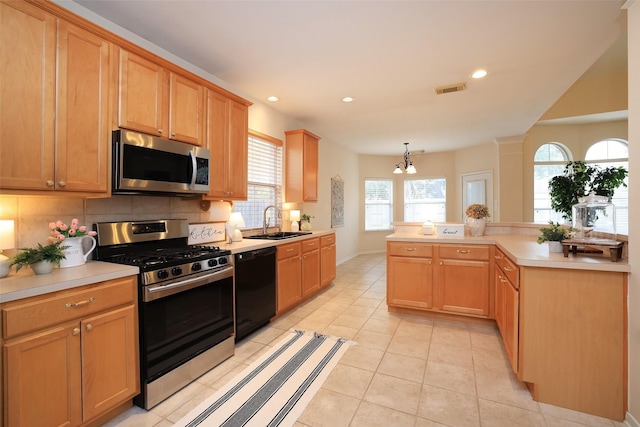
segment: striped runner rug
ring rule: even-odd
[[[253,426],[257,427],[274,426],[293,426],[296,421],[352,342],[344,339],[315,333],[296,330],[272,348],[241,373],[177,422],[174,426],[183,427],[222,427]]]

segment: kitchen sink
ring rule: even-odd
[[[280,232],[264,234],[243,237],[246,239],[261,239],[274,240],[278,240],[296,237],[311,234],[311,232],[290,232],[284,231],[286,232]]]

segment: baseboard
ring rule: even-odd
[[[624,423],[624,424],[630,427],[640,427],[640,422],[636,419],[628,412],[626,413],[626,417]]]

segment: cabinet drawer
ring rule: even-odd
[[[301,243],[302,249],[302,253],[305,253],[310,252],[314,250],[318,250],[320,245],[320,239],[318,238],[314,238],[312,239],[307,239],[302,241]]]
[[[330,234],[332,235],[324,236],[320,237],[321,247],[331,246],[329,245],[335,244],[336,240],[335,234]]]
[[[470,245],[458,245],[446,246],[444,245],[439,247],[439,254],[441,258],[473,260],[489,260],[490,249],[488,246]]]
[[[301,246],[300,242],[295,242],[297,243],[293,243],[277,246],[277,260],[281,260],[289,258],[300,255],[301,251]]]
[[[53,325],[80,318],[109,309],[134,302],[136,298],[137,282],[135,275],[121,279],[118,279],[87,286],[77,289],[57,292],[48,296],[31,298],[4,304],[1,311],[3,323],[3,338],[10,338],[22,334],[42,329]]]
[[[429,258],[433,256],[433,245],[429,244],[422,243],[408,242],[388,242],[388,254],[392,256],[426,257]]]
[[[516,289],[519,288],[519,270],[515,263],[513,263],[501,250],[496,250],[495,260],[496,264],[503,272]]]

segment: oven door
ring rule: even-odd
[[[151,192],[189,194],[207,193],[209,189],[209,161],[210,153],[208,149],[179,142],[161,139],[153,136],[125,130],[116,130],[113,135],[113,193],[130,193]]]
[[[140,340],[141,370],[143,382],[150,382],[170,371],[233,335],[233,268],[231,267],[194,278],[190,278],[163,285],[150,285],[141,288],[142,292],[140,300]]]

